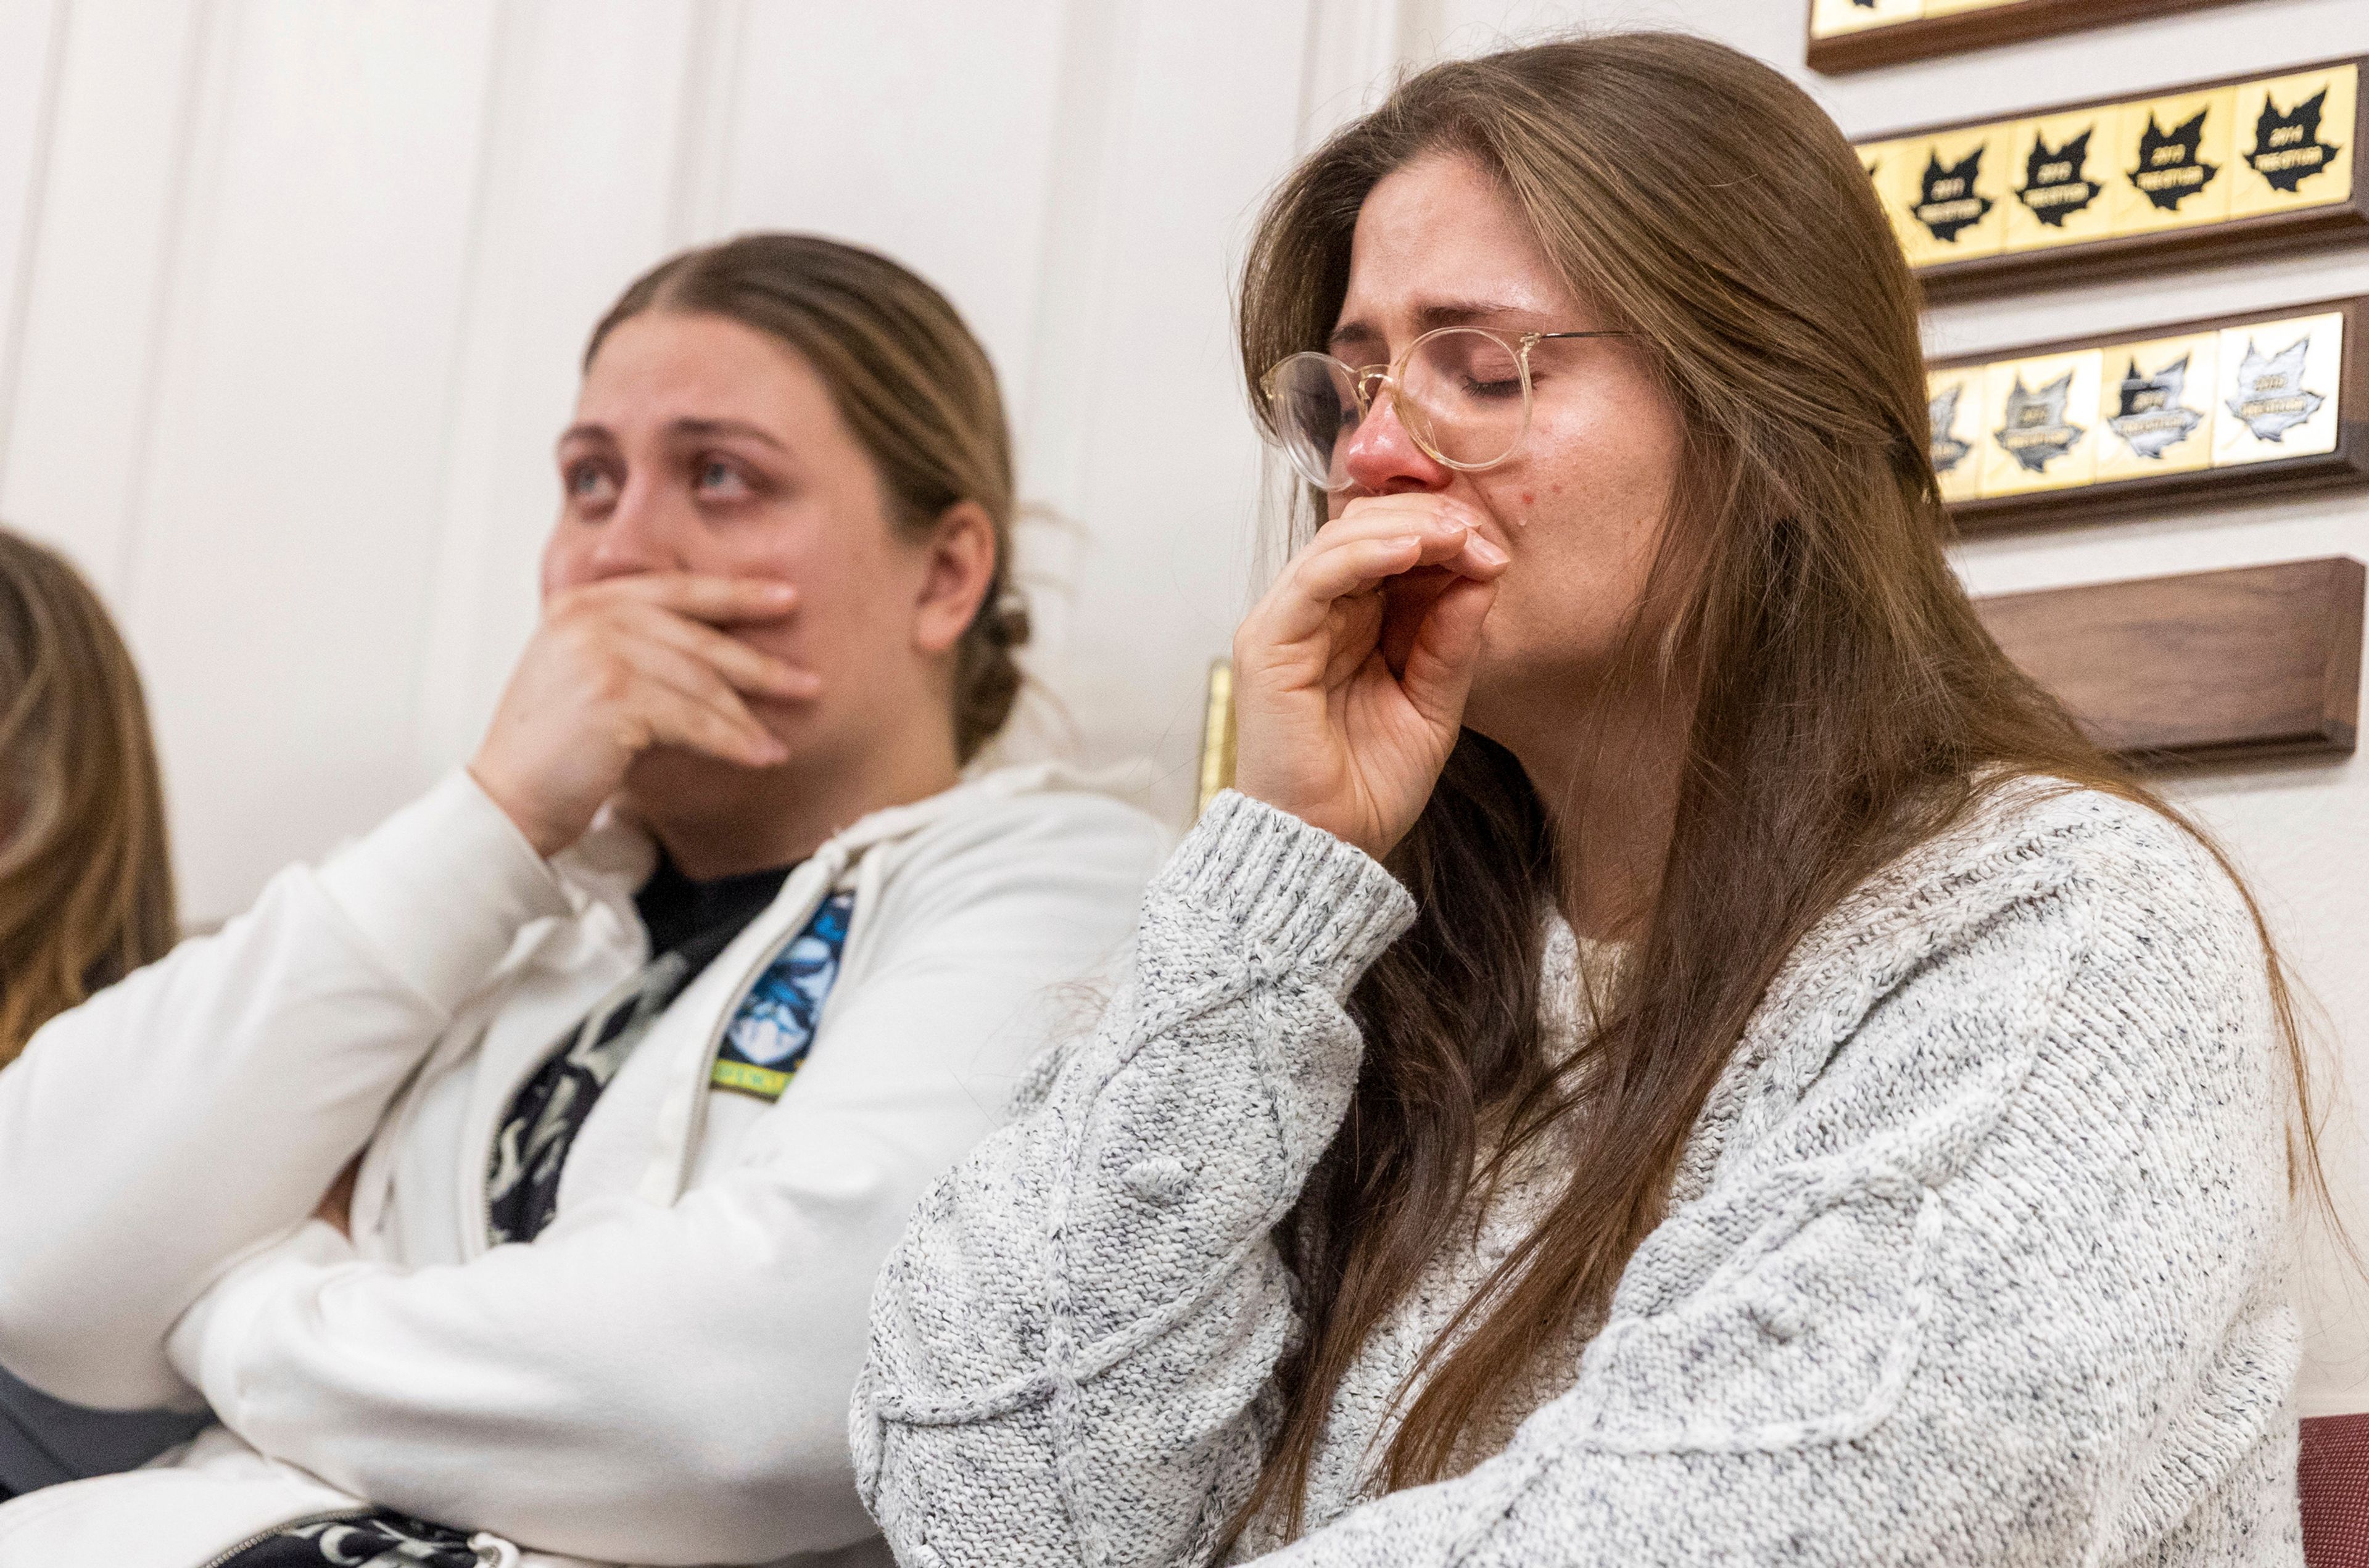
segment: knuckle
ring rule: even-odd
[[[637,683],[635,672],[625,660],[612,656],[595,660],[590,675],[590,690],[595,698],[605,703],[621,704],[632,695]]]

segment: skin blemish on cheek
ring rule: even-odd
[[[1535,504],[1536,497],[1534,492],[1524,491],[1521,497],[1522,501],[1526,506]]]
[[[1550,490],[1550,494],[1560,495],[1562,491],[1563,487],[1560,483],[1551,484]]]

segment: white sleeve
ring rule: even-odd
[[[276,876],[251,910],[52,1021],[0,1075],[0,1362],[39,1389],[85,1404],[121,1407],[188,1402],[189,1391],[167,1362],[163,1343],[176,1317],[231,1260],[290,1230],[311,1214],[332,1178],[372,1135],[388,1102],[463,1002],[485,983],[527,921],[569,909],[555,876],[487,797],[460,773],[315,870],[296,866]]]
[[[176,1331],[175,1355],[228,1425],[259,1448],[371,1499],[542,1551],[652,1563],[749,1562],[845,1544],[872,1533],[855,1494],[845,1433],[847,1400],[864,1355],[871,1282],[920,1192],[995,1123],[1001,1109],[976,1087],[1049,983],[1105,967],[1125,942],[1162,844],[1149,819],[1114,806],[978,824],[898,871],[859,921],[878,921],[876,957],[832,995],[822,1035],[791,1091],[752,1127],[735,1169],[665,1207],[629,1199],[568,1216],[532,1244],[500,1246],[467,1265],[412,1271],[358,1261],[328,1227],[315,1225],[223,1279]]]

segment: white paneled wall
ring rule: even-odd
[[[1311,17],[1303,5],[1242,0],[1178,8],[1150,0],[884,0],[857,6],[810,0],[0,0],[0,516],[69,548],[116,607],[147,673],[164,749],[189,914],[206,921],[239,909],[272,870],[365,826],[467,754],[533,618],[534,562],[556,498],[547,452],[567,413],[586,331],[631,277],[679,246],[758,227],[815,230],[883,247],[947,288],[996,357],[1014,409],[1032,521],[1022,564],[1038,604],[1043,690],[1024,747],[1064,743],[1092,761],[1148,758],[1136,779],[1172,815],[1187,801],[1201,668],[1224,647],[1247,586],[1244,524],[1260,468],[1229,354],[1226,289],[1249,212],[1299,146]]]
[[[2369,6],[2359,0],[2265,0],[1833,81],[1801,67],[1805,0],[0,0],[0,516],[70,548],[121,614],[153,687],[191,916],[228,914],[277,866],[360,829],[465,755],[532,620],[534,560],[555,500],[547,448],[566,418],[584,333],[630,277],[678,246],[755,227],[813,229],[885,247],[946,287],[997,357],[1020,430],[1024,491],[1045,509],[1023,542],[1050,704],[1036,726],[1093,761],[1147,758],[1139,781],[1173,816],[1188,799],[1201,672],[1246,601],[1261,466],[1231,360],[1227,292],[1256,202],[1299,149],[1368,102],[1394,67],[1568,25],[1681,25],[1727,39],[1802,79],[1852,134],[2369,50]],[[2249,866],[2357,1082],[2369,1076],[2369,762],[2224,771],[2176,785]],[[2340,552],[2369,557],[2369,505],[2340,497],[1984,542],[1961,553],[1969,583],[1986,592]],[[1933,347],[1959,351],[2369,291],[2369,252],[2351,251],[1951,307],[1932,319]],[[2369,1408],[2369,1297],[2322,1259],[2315,1276],[2314,1408]],[[2369,1190],[2369,1161],[2347,1115],[2330,1153],[2348,1194]]]

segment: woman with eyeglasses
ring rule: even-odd
[[[282,872],[248,912],[49,1022],[0,1076],[0,1364],[45,1392],[89,1405],[209,1407],[217,1423],[158,1464],[55,1484],[0,1505],[0,1568],[470,1568],[612,1563],[882,1565],[889,1553],[857,1499],[843,1426],[875,1275],[920,1192],[994,1124],[1054,1018],[1125,944],[1166,837],[1143,813],[1049,766],[974,766],[1013,711],[1027,619],[1012,586],[1013,457],[994,370],[940,292],[883,255],[815,236],[773,234],[684,252],[636,280],[590,334],[575,414],[556,445],[560,503],[543,559],[544,612],[470,764],[324,864]]]
[[[1241,340],[1261,420],[1304,479],[1318,525],[1236,635],[1239,773],[1151,887],[1123,1004],[1037,1077],[1033,1108],[932,1189],[883,1276],[852,1423],[864,1496],[906,1563],[1404,1565],[2296,1563],[2295,1322],[2284,1289],[2292,1193],[2317,1181],[2294,1030],[2260,920],[2218,854],[2012,668],[1983,631],[1943,554],[1912,281],[1851,148],[1809,98],[1773,71],[1707,40],[1632,33],[1556,43],[1429,69],[1310,157],[1267,207],[1243,279]]]

